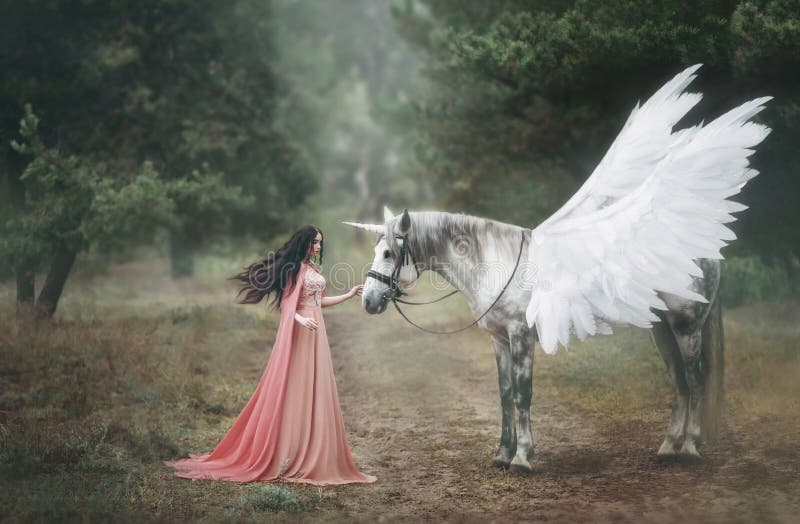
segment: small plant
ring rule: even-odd
[[[241,495],[236,504],[236,509],[256,511],[284,511],[290,513],[296,513],[308,511],[314,508],[319,501],[319,496],[300,496],[292,490],[287,487],[278,485],[267,485],[265,486],[258,486],[254,488],[248,493]]]
[[[210,404],[206,406],[205,411],[207,413],[219,415],[224,413],[226,408],[224,404],[218,403],[213,403],[215,404]]]

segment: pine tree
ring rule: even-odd
[[[143,0],[139,2],[77,2],[69,0],[33,0],[23,3],[1,0],[0,7],[0,142],[2,146],[0,209],[0,276],[16,275],[18,302],[34,302],[34,274],[48,270],[40,311],[51,316],[76,254],[85,249],[117,250],[134,242],[150,241],[157,227],[169,228],[174,276],[191,272],[191,251],[201,243],[221,234],[271,236],[284,228],[287,212],[302,202],[318,183],[299,147],[276,126],[274,112],[287,87],[274,71],[273,20],[268,1],[248,0],[230,5],[209,0]]]
[[[702,105],[693,114],[713,115],[755,96],[775,95],[763,117],[775,131],[753,159],[763,174],[747,186],[741,200],[752,207],[736,224],[742,238],[732,249],[747,249],[795,260],[800,253],[800,182],[793,169],[800,160],[796,139],[800,128],[800,3],[796,0],[696,2],[675,1],[645,2],[630,0],[592,1],[502,0],[498,1],[422,0],[396,10],[404,36],[425,55],[427,77],[433,86],[413,114],[421,161],[446,205],[512,222],[534,226],[560,206],[595,168],[638,99],[644,99],[673,74],[696,62],[705,64],[693,87],[707,94]]]

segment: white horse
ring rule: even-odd
[[[748,101],[707,124],[671,132],[674,125],[700,100],[700,94],[683,92],[700,66],[694,65],[674,77],[641,106],[637,104],[609,151],[578,192],[552,216],[533,230],[484,218],[440,212],[404,212],[397,216],[385,209],[384,224],[345,223],[377,233],[375,257],[364,288],[362,303],[368,313],[380,313],[426,270],[436,271],[465,296],[480,328],[490,332],[497,362],[503,419],[500,442],[492,460],[495,465],[528,472],[533,449],[530,419],[534,341],[538,340],[548,355],[567,345],[573,332],[581,340],[590,335],[611,333],[610,323],[650,328],[674,386],[673,410],[659,455],[701,458],[696,447],[716,430],[717,405],[722,395],[722,326],[718,293],[720,248],[736,237],[724,224],[735,220],[731,214],[746,207],[727,199],[758,173],[747,166],[752,149],[768,135],[769,128],[749,121],[770,97]]]

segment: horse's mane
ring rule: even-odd
[[[481,217],[437,211],[410,212],[412,231],[410,238],[412,253],[419,259],[430,256],[437,253],[441,256],[456,248],[463,255],[469,256],[476,262],[487,261],[483,256],[501,257],[512,261],[516,258],[519,247],[519,232],[525,228],[519,226]],[[390,232],[394,229],[391,223]]]

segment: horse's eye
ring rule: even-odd
[[[383,258],[386,259],[390,258],[391,256],[391,252],[389,250],[385,250],[383,254]]]

